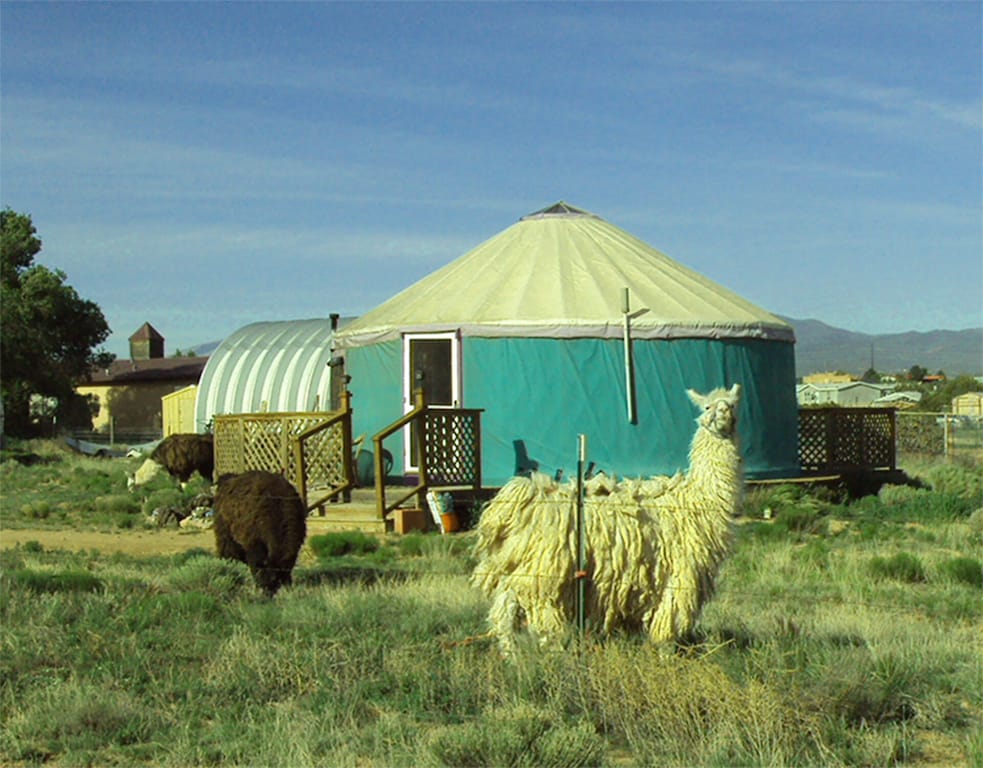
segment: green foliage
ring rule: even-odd
[[[679,647],[653,647],[641,636],[591,637],[557,652],[528,648],[506,663],[485,635],[488,602],[468,585],[470,534],[366,537],[342,555],[303,556],[295,571],[295,586],[271,601],[260,599],[244,564],[221,560],[204,548],[154,557],[108,556],[23,545],[3,552],[0,569],[0,764],[105,765],[349,766],[586,765],[788,766],[973,764],[983,752],[976,702],[983,700],[978,657],[983,515],[939,515],[956,495],[904,488],[844,506],[796,488],[757,500],[772,509],[772,519],[746,519],[693,639]],[[47,499],[52,515],[31,525],[54,526],[61,511],[80,526],[93,522],[95,498],[124,496],[123,465],[74,459],[3,469],[5,526],[24,504]],[[81,486],[100,487],[99,471],[107,472],[111,490],[93,494]]]
[[[77,409],[74,385],[85,377],[98,360],[106,357],[105,353],[96,354],[93,349],[108,338],[110,329],[99,307],[93,302],[82,299],[68,283],[66,273],[33,263],[42,247],[29,216],[17,213],[7,208],[0,215],[0,335],[3,339],[0,357],[3,378],[0,382],[5,412],[5,431],[10,435],[27,436],[48,425],[36,423],[31,416],[31,399],[34,395],[55,399],[57,411],[48,417],[57,416],[59,425],[67,424],[80,410],[85,415],[85,408]]]
[[[919,409],[928,412],[941,412],[951,410],[952,399],[965,393],[979,390],[979,384],[973,376],[963,375],[947,380],[940,386],[916,387],[923,392],[923,397],[919,404]]]
[[[948,559],[940,564],[940,572],[952,581],[978,588],[983,588],[983,563],[978,559],[966,556]]]
[[[924,567],[920,559],[916,556],[906,552],[901,552],[889,557],[873,557],[869,564],[869,571],[875,578],[888,579],[909,583],[921,583],[927,581]]]
[[[76,570],[62,571],[41,571],[24,568],[3,573],[3,581],[8,583],[3,586],[11,588],[23,588],[35,593],[86,592],[96,592],[102,590],[104,586],[103,582],[100,578],[89,572]]]
[[[200,555],[188,559],[172,571],[166,580],[172,589],[190,592],[196,592],[221,598],[231,598],[253,583],[247,566],[241,562],[223,559],[210,555]]]
[[[346,531],[336,533],[324,534],[313,536],[307,541],[309,547],[316,557],[321,558],[338,557],[351,554],[365,554],[375,552],[380,548],[380,542],[378,538],[359,531]]]
[[[142,510],[139,501],[129,494],[123,494],[113,494],[102,496],[97,496],[94,500],[94,509],[98,512],[114,514],[137,514]]]
[[[147,747],[141,747],[162,724],[161,718],[137,698],[122,690],[116,690],[89,683],[80,684],[70,680],[49,680],[28,691],[21,706],[23,716],[10,721],[2,742],[5,752],[18,761],[40,763],[60,754],[74,755],[76,765],[104,764],[113,751],[122,748],[133,758],[138,758]]]
[[[957,494],[898,488],[892,489],[884,487],[877,496],[866,496],[844,505],[830,509],[830,515],[847,519],[900,523],[929,523],[949,521],[966,518],[975,508],[972,502],[962,495]]]
[[[21,515],[26,518],[36,520],[43,520],[48,518],[52,514],[53,508],[51,504],[44,500],[36,500],[23,504],[20,510]]]
[[[974,509],[983,506],[983,474],[978,467],[967,467],[956,464],[947,463],[934,465],[927,471],[926,478],[931,486],[936,492],[955,496],[965,501]]]
[[[428,736],[428,748],[437,765],[453,768],[535,768],[551,766],[555,768],[575,768],[602,765],[605,748],[604,741],[589,724],[569,725],[557,721],[556,714],[540,710],[528,704],[520,703],[509,707],[492,710],[475,722],[438,729]]]

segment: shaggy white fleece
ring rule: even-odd
[[[688,390],[690,398],[701,410],[691,447],[689,470],[674,476],[620,481],[601,475],[585,484],[587,615],[592,624],[608,632],[618,629],[645,630],[654,643],[679,638],[690,632],[713,591],[716,575],[731,546],[731,522],[742,497],[743,477],[736,437],[736,415],[741,389],[736,384],[730,389],[718,389],[704,396]],[[575,616],[577,583],[576,484],[559,485],[546,475],[536,474],[531,477],[516,477],[505,485],[485,509],[477,527],[476,566],[470,581],[492,599],[488,621],[505,654],[514,653],[520,631],[526,629],[544,645],[562,640]]]

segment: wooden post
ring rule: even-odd
[[[347,487],[343,493],[343,500],[347,503],[351,501],[352,495],[351,488],[354,483],[353,448],[351,394],[346,388],[341,394],[341,410],[344,415],[341,421],[342,432],[344,479]]]
[[[294,449],[296,465],[296,488],[306,507],[308,503],[306,485],[305,458],[305,451],[303,439],[296,439]]]
[[[629,288],[625,287],[623,291],[622,301],[623,323],[624,360],[627,418],[629,423],[633,424],[637,423],[635,408],[635,394],[633,364],[631,342],[631,330],[630,321],[647,313],[648,309],[644,308],[631,313],[630,306]]]
[[[418,484],[417,507],[423,510],[427,509],[426,495],[428,482],[426,456],[427,432],[427,415],[425,393],[422,386],[415,393],[415,407],[419,412],[416,421],[416,433],[415,438],[418,457]]]
[[[386,509],[384,483],[384,464],[383,457],[382,438],[378,437],[373,437],[374,461],[374,469],[375,493],[378,519],[385,520]]]

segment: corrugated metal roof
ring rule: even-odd
[[[196,429],[202,431],[214,415],[242,413],[312,411],[330,410],[331,376],[330,362],[333,337],[330,318],[253,323],[238,330],[225,339],[210,356],[201,377],[196,404]]]

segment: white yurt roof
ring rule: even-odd
[[[623,335],[624,295],[627,287],[630,311],[647,310],[631,320],[633,338],[763,338],[794,342],[793,328],[781,319],[669,257],[634,236],[591,213],[562,202],[521,218],[518,222],[363,315],[337,334],[336,345],[340,348],[361,346],[398,337],[401,333],[458,330],[465,336],[574,338],[579,337],[619,338]]]
[[[308,319],[288,321],[258,322],[242,327],[223,340],[210,356],[202,373],[196,403],[196,428],[201,429],[217,414],[272,412],[321,411],[330,409],[330,362],[333,335],[331,319]]]

